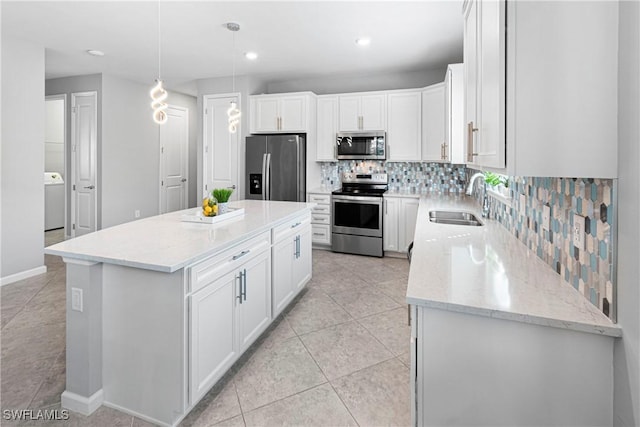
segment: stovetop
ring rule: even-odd
[[[333,191],[332,194],[337,195],[344,195],[368,197],[382,197],[388,188],[388,178],[387,174],[365,174],[343,173],[342,180],[342,188],[338,190]]]

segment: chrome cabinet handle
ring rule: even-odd
[[[478,131],[478,128],[474,128],[473,123],[474,122],[469,122],[467,126],[468,126],[467,131],[468,131],[467,150],[467,161],[469,162],[473,162],[474,158],[474,156],[476,156],[479,154],[476,152],[474,152],[474,133]]]
[[[238,276],[235,277],[239,280],[238,281],[239,287],[238,294],[236,297],[240,302],[241,305],[243,301],[243,289],[242,272],[240,272]]]
[[[314,236],[324,236],[324,234],[322,233],[313,233]]]
[[[246,296],[247,290],[246,283],[247,285],[246,274],[246,269],[243,269],[242,273],[241,271],[241,278],[243,289],[242,294],[241,294],[244,299],[245,302],[247,298]]]
[[[91,190],[95,188],[95,186],[93,185],[89,185],[91,186],[86,186],[83,188],[88,189],[90,189]]]
[[[297,223],[293,225],[290,227],[291,229],[295,228],[300,225],[301,225],[301,222],[297,222]]]
[[[236,260],[246,255],[251,251],[249,250],[245,250],[238,254],[233,256],[232,259],[235,260]]]

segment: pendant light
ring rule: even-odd
[[[241,111],[237,107],[236,102],[232,101],[228,110],[227,109],[228,121],[228,129],[230,133],[234,134],[237,132],[237,128],[240,121]],[[233,33],[232,61],[232,92],[236,93],[235,92],[235,33],[240,30],[240,26],[236,23],[231,22],[226,24],[227,29]]]
[[[151,107],[153,110],[153,121],[160,125],[166,122],[168,117],[165,111],[168,106],[164,101],[166,100],[168,96],[167,92],[163,87],[163,82],[161,79],[161,52],[160,7],[160,0],[158,0],[158,78],[155,80],[156,84],[150,91],[150,96],[152,100]]]

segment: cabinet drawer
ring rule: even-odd
[[[328,245],[331,244],[331,232],[330,225],[326,225],[312,224],[312,243],[324,244]]]
[[[273,240],[274,244],[278,243],[282,239],[292,234],[296,233],[306,225],[311,222],[311,214],[307,212],[307,214],[299,216],[294,219],[282,224],[278,226],[273,229]]]
[[[330,195],[328,194],[309,194],[309,202],[312,202],[320,204],[324,204],[329,205],[330,203]]]
[[[327,213],[316,213],[314,212],[316,211],[312,212],[311,220],[312,224],[316,224],[331,225],[331,215]]]
[[[248,259],[270,247],[270,232],[266,231],[251,239],[226,250],[191,267],[190,270],[189,292],[193,293],[210,283],[222,275],[236,268]]]
[[[315,206],[312,211],[315,214],[319,213],[322,214],[330,214],[331,210],[330,205],[328,204],[319,204]]]

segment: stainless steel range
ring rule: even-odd
[[[366,174],[344,173],[342,177],[342,189],[332,192],[332,251],[337,252],[383,257],[383,194],[388,188],[388,174]]]

